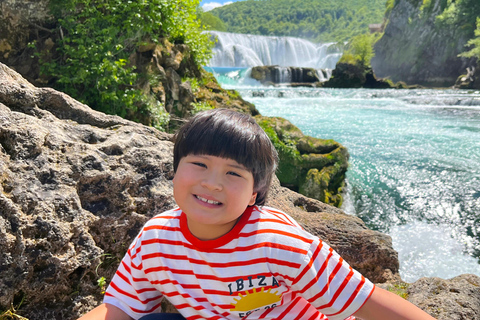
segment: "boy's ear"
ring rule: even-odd
[[[256,200],[257,194],[257,192],[254,192],[252,195],[252,196],[248,205],[250,206],[254,205]]]

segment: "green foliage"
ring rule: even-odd
[[[357,65],[362,68],[366,68],[370,67],[370,62],[374,55],[374,46],[375,42],[379,39],[378,35],[374,34],[363,34],[354,37],[347,45],[345,50],[339,62],[340,63],[347,63]]]
[[[106,289],[107,281],[106,283],[106,278],[102,276],[98,279],[97,280],[97,284],[101,291],[101,294],[104,294]]]
[[[441,14],[436,17],[436,21],[439,26],[449,28],[454,28],[463,32],[467,35],[472,36],[474,32],[475,28],[476,19],[480,16],[480,1],[476,0],[445,0],[441,7],[445,7],[444,8]]]
[[[408,295],[408,291],[409,283],[399,282],[398,283],[394,283],[390,285],[388,285],[387,290],[388,291],[393,293],[399,296],[404,299],[408,299],[409,293]]]
[[[470,39],[466,45],[471,49],[459,55],[459,56],[468,58],[475,57],[480,58],[480,39],[478,18],[480,17],[480,1],[476,0],[444,0],[440,3],[443,10],[436,18],[436,25],[440,28],[444,28],[456,31],[457,35],[466,37]]]
[[[200,87],[200,84],[197,78],[185,77],[183,78],[182,79],[182,83],[188,81],[190,84],[191,88],[194,93],[199,91]]]
[[[385,13],[385,17],[389,17],[390,14],[392,9],[393,9],[395,2],[395,0],[387,0],[386,4],[385,5],[386,9]]]
[[[197,103],[191,103],[193,107],[192,114],[192,115],[200,112],[203,111],[214,109],[214,106],[211,105],[207,102],[199,102]]]
[[[307,0],[300,1],[292,0],[265,0],[261,1],[248,0],[233,3],[229,5],[213,9],[211,13],[219,18],[226,24],[228,32],[282,36],[291,36],[305,38],[315,41],[347,41],[353,36],[368,32],[368,24],[382,23],[384,14],[384,6],[387,0],[345,0],[341,1]]]
[[[420,10],[422,13],[426,13],[430,12],[433,6],[433,4],[432,0],[423,0],[423,2],[420,8]]]
[[[57,21],[57,27],[60,37],[57,60],[45,59],[42,64],[42,73],[55,79],[56,88],[87,104],[93,108],[111,114],[115,114],[138,121],[142,114],[149,113],[154,114],[164,109],[157,102],[144,95],[139,89],[139,75],[130,58],[138,46],[147,42],[157,42],[160,37],[167,37],[171,42],[184,43],[188,45],[196,62],[200,65],[206,62],[210,57],[211,42],[207,34],[202,34],[202,29],[196,17],[196,9],[200,0],[128,0],[51,0],[51,10]],[[164,115],[160,114],[153,125],[161,128]]]
[[[475,57],[480,61],[480,17],[478,17],[476,23],[477,27],[474,33],[475,37],[469,40],[467,46],[472,48],[470,50],[459,55],[460,56],[468,58]]]

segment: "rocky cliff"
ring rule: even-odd
[[[452,86],[460,75],[466,73],[466,68],[475,65],[475,59],[459,58],[458,54],[465,51],[465,45],[469,39],[473,37],[473,32],[465,32],[464,26],[458,25],[448,27],[442,26],[436,20],[437,16],[443,11],[445,5],[443,0],[432,0],[428,2],[417,0],[396,0],[387,21],[384,34],[380,40],[375,44],[375,55],[371,62],[374,71],[377,76],[383,78],[387,77],[395,82],[403,81],[409,84],[419,84],[429,86]],[[427,9],[424,3],[430,3]]]

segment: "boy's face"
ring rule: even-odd
[[[174,179],[174,196],[178,205],[186,215],[189,229],[192,234],[202,240],[210,240],[215,239],[229,232],[233,227],[248,205],[254,205],[257,193],[253,191],[254,181],[252,173],[234,160],[207,155],[195,155],[191,154],[180,159]]]

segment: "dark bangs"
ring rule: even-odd
[[[174,169],[176,173],[180,159],[190,154],[203,155],[209,155],[232,159],[241,164],[252,173],[254,180],[254,189],[257,194],[257,205],[263,204],[274,172],[278,161],[277,153],[265,132],[259,126],[251,116],[228,109],[213,109],[196,115],[180,128],[175,140],[174,155]]]

